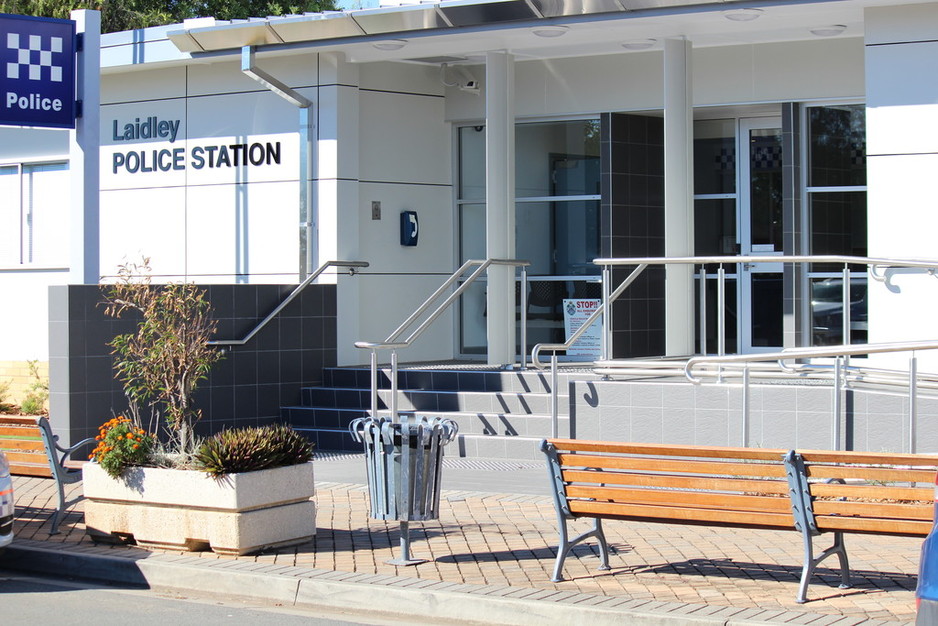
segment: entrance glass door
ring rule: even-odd
[[[778,118],[740,119],[739,131],[740,175],[739,196],[740,253],[744,256],[770,257],[783,255],[783,224],[781,123]],[[781,263],[762,262],[741,264],[739,270],[739,322],[740,352],[770,351],[780,349],[783,344],[783,276]]]

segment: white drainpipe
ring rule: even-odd
[[[250,46],[243,46],[241,56],[241,68],[242,72],[292,104],[299,108],[300,157],[299,188],[299,278],[300,283],[314,270],[316,261],[315,236],[316,208],[311,196],[310,175],[310,156],[312,152],[311,134],[313,102],[254,65],[254,48]]]

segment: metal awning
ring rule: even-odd
[[[390,34],[401,36],[421,32],[479,28],[528,23],[535,26],[539,21],[560,18],[684,8],[692,6],[715,8],[738,4],[721,0],[449,0],[425,4],[237,20],[226,22],[201,19],[192,21],[192,27],[168,32],[168,37],[180,51],[194,53],[227,50],[250,46],[325,42],[357,37],[385,37]]]

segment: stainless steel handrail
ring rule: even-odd
[[[356,268],[362,268],[369,267],[369,263],[362,261],[338,261],[334,260],[326,262],[295,287],[291,293],[272,311],[262,320],[242,339],[218,340],[209,341],[207,345],[220,346],[239,346],[247,343],[288,305],[314,280],[320,276],[325,270],[331,267],[344,267],[349,268],[349,274],[354,276]]]
[[[398,358],[397,351],[408,347],[435,321],[484,273],[493,265],[518,267],[522,268],[521,311],[522,345],[521,353],[524,359],[526,343],[525,333],[526,325],[526,268],[530,265],[529,261],[509,259],[488,259],[484,260],[468,260],[455,272],[382,342],[357,341],[354,345],[358,348],[371,350],[370,366],[371,370],[371,416],[378,417],[377,350],[384,349],[391,349],[391,384],[390,395],[391,401],[390,412],[393,420],[397,420],[397,389]],[[400,338],[438,299],[460,280],[464,281],[404,339]],[[462,278],[463,274],[474,266],[479,266],[466,278]]]
[[[938,270],[938,261],[927,260],[863,257],[844,255],[801,255],[783,256],[749,255],[743,256],[640,257],[620,258],[596,258],[593,263],[603,268],[603,301],[597,309],[565,343],[537,344],[532,350],[532,364],[539,369],[545,368],[539,358],[541,351],[551,350],[551,389],[550,393],[552,436],[556,437],[558,428],[557,352],[567,350],[596,322],[618,297],[648,265],[720,265],[718,276],[718,321],[719,357],[699,357],[701,363],[705,358],[717,364],[724,363],[749,362],[765,360],[766,353],[754,355],[752,359],[736,361],[737,356],[724,357],[723,339],[725,319],[723,315],[723,286],[725,274],[722,266],[746,263],[759,264],[781,264],[828,263],[843,264],[842,308],[849,310],[850,297],[849,264],[867,265],[869,274],[875,281],[884,282],[889,278],[885,271],[892,268],[923,269],[933,276]],[[608,284],[611,274],[610,268],[616,266],[637,266],[630,274],[612,293],[608,293]],[[841,358],[871,353],[867,343],[838,353],[837,368],[839,372]],[[609,316],[605,316],[603,324],[602,340],[604,361],[608,357],[609,335]],[[844,337],[849,342],[850,317],[848,312],[843,315]],[[603,367],[601,373],[608,374],[610,367]],[[747,370],[743,376],[748,384],[749,374]],[[905,348],[905,350],[932,349],[922,348]],[[816,353],[811,355],[817,357],[826,355]]]
[[[938,340],[928,341],[889,342],[871,344],[824,346],[805,348],[792,348],[774,352],[740,355],[710,356],[698,356],[688,359],[684,367],[684,375],[691,383],[700,384],[701,380],[693,376],[691,372],[697,366],[701,364],[711,364],[711,365],[777,361],[781,362],[794,359],[836,357],[872,354],[916,351],[938,349]]]

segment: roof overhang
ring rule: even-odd
[[[812,38],[807,26],[830,24],[846,24],[843,36],[862,37],[864,5],[881,4],[883,0],[757,0],[748,2],[713,0],[448,0],[422,4],[221,22],[211,18],[187,21],[181,30],[170,28],[166,35],[179,50],[195,57],[232,51],[245,46],[267,47],[270,51],[300,48],[344,51],[354,63],[387,60],[405,61],[446,56],[477,63],[486,50],[508,49],[522,58],[541,58],[622,52],[621,42],[636,38],[689,37],[696,47]],[[763,9],[763,16],[751,22],[737,22],[724,19],[726,11],[743,7]],[[566,25],[563,37],[545,38],[535,31],[544,26]],[[406,46],[398,50],[380,43],[391,38]]]

